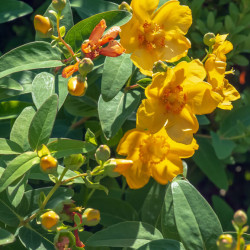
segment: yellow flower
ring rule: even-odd
[[[221,99],[220,95],[212,91],[212,86],[202,80],[206,77],[206,73],[202,64],[199,60],[194,60],[189,63],[184,61],[180,62],[176,67],[167,69],[167,72],[160,72],[153,75],[152,84],[147,87],[145,91],[146,99],[143,100],[137,112],[137,127],[141,129],[147,129],[151,131],[151,133],[155,133],[165,126],[169,136],[174,140],[181,143],[187,144],[191,143],[193,135],[198,129],[198,122],[195,116],[195,114],[201,115],[211,113],[217,106]]]
[[[205,63],[205,68],[207,72],[207,81],[212,85],[213,89],[216,93],[220,94],[222,98],[221,102],[218,105],[219,108],[229,110],[233,108],[231,102],[236,100],[240,98],[240,94],[238,92],[228,81],[225,77],[226,74],[233,73],[232,71],[226,72],[226,56],[224,56],[234,48],[231,42],[225,40],[228,35],[217,35],[215,44],[214,44],[212,53],[208,55],[208,58]]]
[[[142,187],[147,184],[151,176],[158,182],[164,185],[166,184],[183,171],[183,167],[181,158],[187,158],[192,156],[198,147],[195,140],[193,139],[192,143],[188,145],[181,144],[174,141],[167,135],[166,131],[163,127],[158,133],[152,134],[148,131],[144,131],[137,129],[133,129],[127,132],[126,133],[121,140],[117,148],[118,154],[127,156],[126,160],[133,160],[133,166],[126,168],[121,168],[116,170],[125,177],[130,188],[137,189]]]
[[[191,45],[189,40],[184,36],[187,32],[192,23],[192,16],[189,7],[180,5],[179,1],[175,0],[170,0],[163,5],[156,11],[159,1],[160,0],[132,0],[131,5],[133,12],[132,19],[127,23],[121,27],[121,32],[120,34],[122,46],[126,49],[126,53],[132,53],[131,58],[133,62],[141,71],[144,75],[152,75],[153,63],[159,60],[172,62],[176,61],[185,56],[186,56],[187,52]]]

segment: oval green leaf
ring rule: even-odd
[[[128,22],[131,17],[131,13],[125,11],[121,11],[117,10],[118,11],[110,11],[98,14],[97,14],[79,22],[70,29],[66,35],[65,40],[72,47],[74,51],[78,51],[80,49],[81,45],[84,40],[88,39],[91,33],[97,24],[103,19],[105,19],[108,28],[109,27],[116,26],[120,26]]]
[[[165,239],[161,239],[159,240],[155,240],[148,243],[144,245],[137,249],[138,250],[185,250],[185,249],[181,242],[175,241],[176,240]]]
[[[38,110],[44,102],[46,100],[53,94],[55,93],[55,86],[54,81],[55,83],[55,77],[51,74],[46,72],[42,72],[35,77],[32,83],[32,98],[34,103]]]
[[[23,150],[17,143],[7,139],[1,138],[0,139],[0,155],[8,155],[19,154],[23,153]]]
[[[0,246],[3,245],[9,244],[15,241],[15,239],[14,235],[7,231],[1,228],[0,229]]]
[[[162,235],[159,230],[150,225],[146,223],[140,222],[123,222],[109,227],[96,233],[87,240],[86,245],[95,247],[99,246],[118,247],[125,247],[138,248],[143,245],[153,240],[163,239]]]
[[[50,137],[53,127],[57,112],[57,109],[58,99],[57,95],[53,95],[47,99],[36,113],[30,125],[28,137],[31,148],[35,150],[40,146],[47,143]]]
[[[108,101],[109,101],[115,97],[124,85],[130,76],[132,72],[133,63],[132,62],[130,58],[130,54],[124,54],[115,58],[111,57],[106,57],[104,65],[102,80],[101,85],[101,91],[103,100]]]
[[[110,138],[114,136],[119,130],[125,121],[137,107],[139,104],[141,95],[139,91],[134,91],[123,93],[125,92],[120,91],[111,101],[107,102],[105,102],[101,95],[98,104],[98,109],[99,117],[101,125],[104,135],[108,138]]]
[[[0,69],[1,67],[0,78],[1,78],[10,74],[17,72],[34,69],[45,68],[49,68],[53,67],[62,66],[63,64],[60,59],[61,59],[61,54],[58,49],[52,48],[49,43],[40,41],[41,42],[33,42],[23,45],[12,50],[0,57]]]

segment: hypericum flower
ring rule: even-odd
[[[45,17],[40,15],[36,15],[34,18],[34,26],[35,30],[39,33],[40,36],[45,37],[50,37],[52,35],[53,31],[52,23],[48,17]]]
[[[171,62],[176,61],[185,56],[186,56],[187,52],[191,45],[189,40],[184,36],[187,32],[192,23],[192,18],[191,11],[188,6],[183,6],[176,0],[170,0],[163,5],[156,11],[159,1],[160,0],[132,0],[131,5],[133,11],[133,15],[131,20],[121,27],[121,32],[120,34],[122,46],[126,49],[126,53],[132,53],[131,58],[133,62],[140,70],[144,75],[152,75],[153,63],[159,60]]]
[[[195,114],[201,115],[211,113],[217,106],[221,99],[220,95],[212,91],[212,86],[202,80],[206,77],[206,73],[202,64],[199,60],[194,60],[189,63],[184,61],[180,62],[176,67],[172,68],[169,67],[166,72],[160,72],[153,75],[152,82],[145,90],[145,94],[147,98],[143,100],[137,112],[137,127],[143,129],[147,129],[151,131],[151,133],[155,133],[165,126],[169,136],[175,141],[187,144],[191,143],[193,135],[198,129],[198,122],[195,116]]]
[[[125,49],[123,48],[119,42],[114,40],[116,38],[120,31],[120,27],[119,26],[115,26],[110,29],[102,38],[102,36],[106,28],[106,23],[104,19],[102,19],[96,26],[92,32],[88,40],[83,43],[81,47],[82,52],[84,53],[87,58],[93,59],[100,55],[115,57],[119,56],[124,53]],[[102,46],[107,43],[109,44],[105,47]]]
[[[181,158],[187,158],[192,156],[198,147],[195,140],[193,139],[191,144],[187,145],[175,142],[168,136],[166,131],[163,127],[158,133],[152,134],[148,131],[144,131],[137,129],[133,129],[127,132],[126,133],[121,140],[117,148],[118,154],[126,156],[126,160],[133,160],[133,165],[127,168],[117,168],[116,170],[125,177],[130,188],[137,189],[142,187],[147,184],[151,176],[158,182],[164,185],[166,184],[183,171],[183,166]]]
[[[205,63],[205,68],[207,72],[207,81],[212,85],[213,89],[216,93],[220,94],[222,98],[221,102],[218,105],[219,108],[229,110],[233,108],[231,102],[236,100],[240,98],[240,95],[236,89],[229,83],[227,79],[225,79],[225,75],[233,72],[233,70],[226,72],[226,56],[224,56],[234,48],[231,42],[225,40],[228,35],[217,35],[215,38],[216,41],[212,48],[213,48],[212,53],[208,55],[208,58]]]
[[[68,90],[71,95],[76,96],[83,96],[86,92],[88,85],[85,77],[83,77],[80,75],[73,77],[69,79],[68,84]]]
[[[55,212],[51,210],[52,211],[49,211],[45,213],[40,216],[41,223],[44,228],[48,230],[53,230],[58,223],[60,218],[59,217]]]

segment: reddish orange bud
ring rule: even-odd
[[[115,57],[119,56],[125,52],[125,50],[119,42],[115,40],[113,40],[109,42],[108,46],[104,47],[106,48],[101,48],[100,53],[102,55],[111,57]]]
[[[94,44],[98,43],[99,39],[101,39],[102,36],[106,28],[107,28],[106,23],[104,19],[102,19],[96,26],[93,30],[89,38],[89,41]]]
[[[240,73],[239,80],[240,84],[244,85],[246,82],[246,71],[244,70]]]
[[[40,216],[42,226],[46,229],[49,230],[53,230],[58,223],[59,221],[59,216],[53,211],[49,211],[45,213]]]
[[[58,164],[57,159],[56,160],[53,156],[49,155],[45,155],[47,156],[43,156],[40,160],[40,169],[44,172],[50,174],[48,173],[52,173],[56,172]]]
[[[87,89],[87,81],[85,79],[87,78],[81,77],[79,74],[78,76],[70,78],[68,82],[68,90],[71,95],[76,96],[83,96],[85,93]]]
[[[47,17],[45,17],[41,15],[36,15],[34,18],[34,26],[35,30],[43,34],[44,35],[48,34],[51,29],[52,31],[52,25],[49,18]]]
[[[69,77],[74,73],[78,71],[78,66],[79,62],[75,63],[74,65],[70,65],[64,68],[62,72],[62,77],[67,78]]]
[[[121,30],[119,26],[115,26],[110,29],[109,30],[103,37],[100,42],[100,44],[101,46],[109,42],[110,41],[115,39],[118,35]]]

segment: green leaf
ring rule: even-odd
[[[114,3],[108,1],[100,0],[85,1],[79,0],[72,0],[71,2],[71,6],[76,10],[79,16],[83,19],[84,19],[87,17],[92,16],[96,14],[108,11],[114,10],[118,10],[118,5]]]
[[[31,148],[35,150],[36,149],[43,144],[47,144],[51,134],[56,116],[57,112],[58,97],[54,94],[47,99],[35,114],[30,126],[29,131],[28,137]]]
[[[13,90],[22,91],[23,89],[22,85],[21,85],[16,81],[13,79],[9,77],[4,77],[6,78],[1,78],[0,81],[0,88],[10,89]]]
[[[222,225],[224,231],[234,230],[232,224],[233,214],[234,216],[234,211],[221,197],[214,195],[213,194],[212,199],[213,207]]]
[[[207,19],[207,26],[209,30],[210,28],[210,31],[213,27],[215,23],[215,18],[214,13],[210,11],[208,14]]]
[[[227,138],[229,137],[240,136],[245,133],[243,132],[241,126],[237,126],[239,122],[242,124],[247,127],[250,126],[250,117],[249,112],[250,106],[244,106],[237,109],[232,110],[228,116],[222,121],[220,129],[220,133],[223,137]]]
[[[167,187],[166,185],[163,186],[156,182],[154,182],[149,191],[143,204],[141,214],[142,221],[152,225],[156,227],[157,223],[159,219],[163,204],[166,191]]]
[[[6,155],[19,154],[23,153],[23,150],[22,149],[17,143],[7,139],[1,138],[0,139],[0,155]]]
[[[26,15],[32,12],[33,10],[29,5],[21,1],[12,0],[8,0],[1,4],[0,13],[0,23],[4,23],[15,19],[22,16]]]
[[[20,203],[23,197],[25,190],[26,185],[28,180],[28,174],[25,175],[20,178],[22,179],[18,179],[13,183],[9,186],[8,185],[7,191],[9,200],[14,207],[17,207]]]
[[[96,140],[95,134],[88,128],[87,129],[87,130],[85,134],[85,141],[94,145],[97,146],[98,144]]]
[[[209,119],[204,115],[197,115],[197,120],[198,118],[199,125],[209,125],[210,123]]]
[[[0,229],[0,246],[3,245],[9,244],[14,242],[15,240],[15,239],[14,235],[7,231],[1,228]]]
[[[102,97],[104,101],[109,101],[115,97],[124,85],[130,76],[132,72],[132,68],[133,64],[130,58],[130,54],[124,54],[115,58],[111,57],[106,57],[104,65],[104,67],[101,85],[101,89]]]
[[[125,247],[138,248],[143,245],[153,240],[163,239],[161,233],[157,229],[150,225],[146,223],[140,222],[123,222],[109,227],[96,233],[87,240],[86,245],[89,246],[100,246],[121,247]]]
[[[176,240],[165,239],[161,239],[159,240],[155,240],[148,243],[144,245],[137,249],[140,250],[185,250],[185,249],[181,242],[175,241]]]
[[[78,140],[76,140],[60,138],[61,139],[55,139],[55,141],[50,142],[47,146],[51,153],[55,158],[60,158],[71,155],[72,154],[87,153],[95,150],[96,147],[93,144]]]
[[[28,140],[28,133],[31,122],[35,114],[35,111],[33,107],[26,107],[17,118],[14,123],[10,134],[10,140],[20,145],[23,150],[27,150],[30,148]]]
[[[68,79],[61,76],[62,75],[57,75],[55,80],[55,84],[56,92],[58,95],[58,109],[60,109],[64,103],[68,94],[68,89],[67,85]]]
[[[236,145],[233,141],[229,140],[225,140],[221,139],[219,135],[216,133],[212,131],[210,133],[212,137],[212,145],[214,148],[216,154],[219,159],[224,159],[230,156],[233,150],[236,146]]]
[[[129,221],[138,220],[138,215],[135,209],[128,203],[124,201],[118,199],[106,197],[95,197],[88,202],[88,207],[91,207],[99,210],[101,215],[101,219],[100,224],[106,227],[115,224],[122,222]]]
[[[81,97],[81,98],[68,95],[68,96],[64,104],[64,109],[65,107],[66,111],[75,116],[86,117],[98,116],[97,109],[97,105],[96,101],[89,97],[85,96]]]
[[[99,117],[101,125],[104,135],[108,138],[110,138],[114,136],[119,130],[125,121],[137,107],[139,104],[141,95],[139,91],[132,91],[124,93],[125,92],[120,91],[111,101],[107,102],[105,102],[101,95],[98,104],[98,109]]]
[[[1,67],[0,78],[1,78],[10,74],[17,72],[34,69],[43,68],[49,68],[53,67],[62,66],[61,57],[61,53],[56,49],[51,47],[50,43],[44,42],[32,42],[27,44],[23,45],[12,50],[0,57],[0,69]]]
[[[0,193],[4,190],[12,183],[28,171],[34,165],[40,162],[40,159],[35,152],[27,152],[18,156],[10,162],[8,164],[0,180]]]
[[[234,31],[235,27],[234,21],[233,21],[231,16],[227,15],[225,18],[225,27],[226,31],[231,33],[232,32]]]
[[[249,62],[249,61],[245,56],[238,54],[236,55],[234,55],[231,60],[236,64],[240,65],[241,66],[248,66]]]
[[[202,249],[213,250],[216,248],[216,241],[218,237],[222,234],[222,229],[219,221],[216,215],[210,206],[207,202],[193,186],[188,182],[184,180],[178,180],[171,183],[171,189],[173,200],[174,217],[175,217],[176,226],[182,242],[186,249],[197,249],[204,250]]]
[[[26,102],[16,101],[7,101],[5,102],[1,102],[0,105],[0,120],[10,119],[15,118],[20,114],[25,107],[30,106],[31,106],[31,104]]]
[[[131,17],[131,13],[124,11],[120,11],[116,10],[118,11],[110,11],[98,14],[97,14],[86,19],[81,21],[71,28],[66,35],[65,40],[73,49],[74,51],[78,51],[80,49],[81,45],[84,40],[88,39],[91,33],[97,24],[103,19],[105,19],[108,28],[109,27],[116,26],[120,26],[128,22]]]
[[[54,83],[55,81],[55,77],[51,74],[46,72],[42,72],[35,77],[32,83],[32,97],[33,101],[37,108],[38,110],[44,102],[46,100],[53,94],[55,93],[55,87]]]
[[[226,172],[222,162],[218,159],[212,146],[207,139],[203,138],[197,138],[197,141],[199,145],[199,150],[194,154],[193,159],[194,161],[205,174],[218,188],[227,190],[228,186],[228,181]]]

